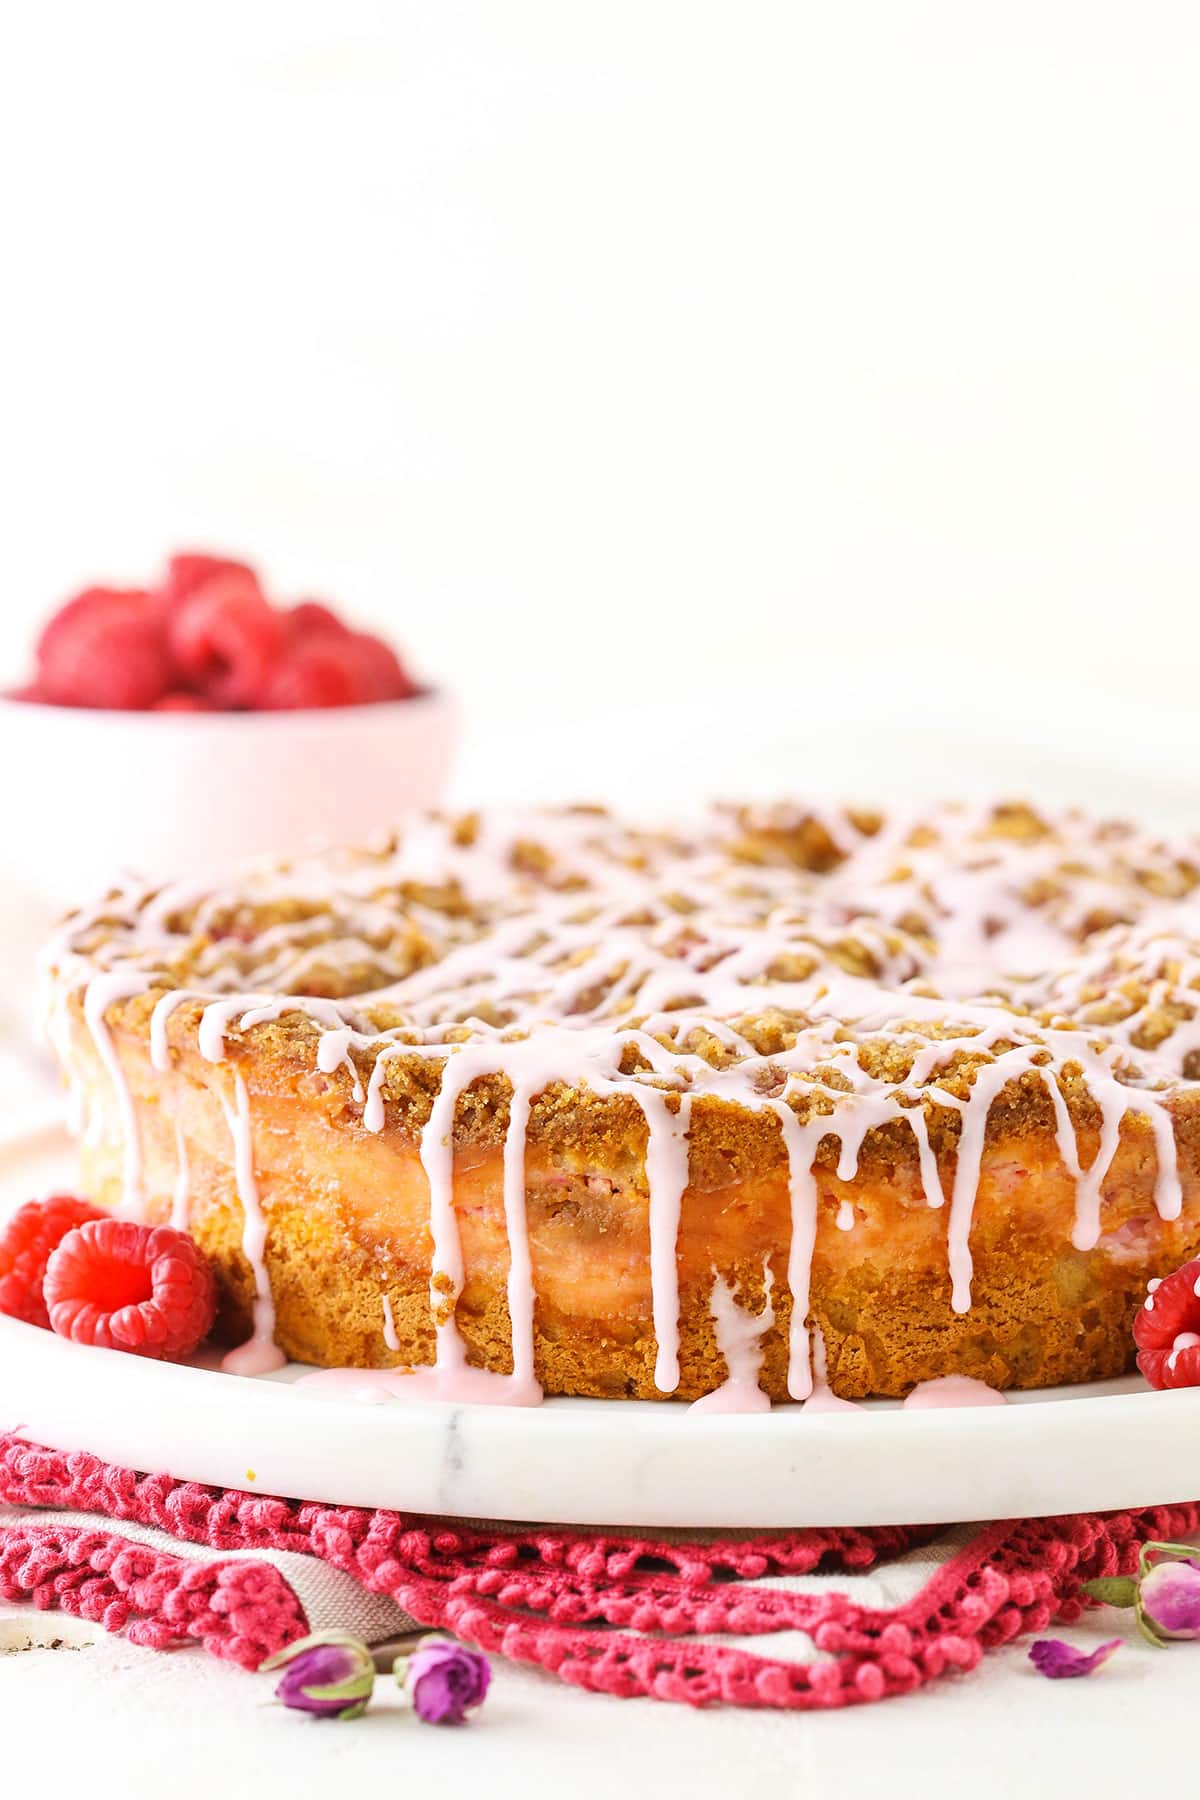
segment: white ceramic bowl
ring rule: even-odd
[[[334,709],[268,713],[133,713],[61,708],[0,699],[0,758],[5,794],[0,873],[8,907],[18,899],[56,911],[101,893],[116,873],[130,871],[155,879],[205,877],[262,852],[292,853],[317,842],[358,842],[395,825],[406,811],[438,803],[443,793],[455,737],[454,707],[444,694],[432,692],[404,701]]]

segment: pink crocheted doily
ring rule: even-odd
[[[623,1697],[792,1709],[848,1705],[907,1693],[949,1670],[971,1670],[988,1649],[1082,1612],[1081,1584],[1095,1576],[1133,1572],[1141,1541],[1191,1539],[1200,1527],[1200,1504],[990,1524],[934,1572],[913,1599],[896,1608],[866,1608],[850,1592],[794,1593],[756,1584],[765,1578],[839,1570],[852,1577],[937,1535],[922,1528],[813,1530],[679,1542],[581,1529],[472,1529],[430,1518],[264,1497],[115,1468],[84,1452],[65,1454],[0,1435],[0,1504],[91,1513],[156,1529],[219,1553],[210,1561],[186,1560],[93,1526],[0,1521],[0,1598],[62,1609],[160,1650],[190,1640],[249,1669],[309,1629],[303,1607],[283,1574],[268,1562],[222,1560],[220,1552],[289,1551],[324,1560],[375,1594],[388,1595],[423,1628],[446,1629],[494,1654],[541,1667],[576,1685]],[[787,1661],[707,1639],[764,1637],[784,1630],[805,1632],[822,1655],[816,1662]]]

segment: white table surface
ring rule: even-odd
[[[31,1793],[208,1800],[265,1789],[275,1796],[327,1796],[352,1783],[354,1793],[485,1793],[494,1800],[554,1793],[601,1797],[633,1789],[655,1796],[835,1796],[840,1800],[888,1794],[895,1800],[1088,1796],[1177,1791],[1182,1749],[1175,1736],[1194,1711],[1200,1646],[1161,1652],[1133,1643],[1087,1681],[1050,1682],[1034,1672],[1021,1645],[996,1653],[972,1677],[951,1677],[911,1697],[831,1714],[784,1715],[727,1710],[699,1713],[677,1706],[588,1695],[541,1674],[498,1664],[487,1704],[466,1729],[427,1728],[383,1702],[363,1720],[347,1726],[316,1722],[264,1705],[272,1684],[192,1650],[163,1655],[107,1638],[81,1650],[37,1650],[0,1656],[0,1724],[6,1792],[20,1792],[17,1772],[27,1756]],[[1067,1634],[1079,1644],[1099,1639],[1104,1618]]]

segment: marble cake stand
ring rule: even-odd
[[[793,1405],[754,1415],[696,1415],[680,1404],[557,1400],[532,1410],[411,1400],[376,1404],[293,1385],[304,1370],[294,1366],[266,1378],[237,1377],[210,1368],[164,1365],[73,1344],[0,1316],[0,1428],[61,1449],[86,1448],[112,1462],[220,1485],[346,1504],[465,1517],[658,1527],[769,1527],[948,1522],[1173,1503],[1200,1496],[1200,1389],[1154,1395],[1137,1378],[1015,1396],[1009,1407],[909,1412],[883,1401],[845,1413],[809,1413]],[[18,1201],[70,1180],[73,1153],[60,1132],[45,1128],[0,1146],[0,1214]]]

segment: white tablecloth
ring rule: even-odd
[[[381,1683],[379,1702],[364,1720],[345,1725],[314,1721],[267,1706],[272,1678],[248,1675],[195,1649],[161,1656],[103,1637],[80,1651],[44,1649],[0,1656],[0,1723],[5,1793],[22,1792],[16,1773],[27,1764],[30,1795],[126,1796],[126,1800],[203,1800],[262,1792],[277,1796],[480,1794],[494,1800],[561,1793],[583,1800],[629,1793],[667,1797],[863,1800],[1007,1800],[1191,1792],[1189,1731],[1200,1668],[1200,1645],[1160,1652],[1132,1642],[1089,1680],[1050,1682],[1034,1672],[1021,1645],[996,1653],[973,1676],[949,1678],[909,1698],[834,1713],[793,1715],[691,1709],[588,1695],[544,1675],[499,1664],[486,1706],[464,1729],[434,1729],[393,1708]],[[1105,1613],[1066,1634],[1078,1643],[1097,1641],[1115,1615]],[[21,1622],[41,1637],[80,1630],[41,1614]],[[13,1628],[14,1611],[0,1609],[0,1649]]]

